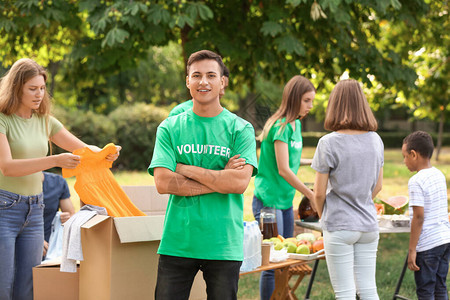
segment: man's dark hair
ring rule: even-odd
[[[191,54],[188,60],[187,65],[187,74],[189,74],[189,70],[191,65],[196,62],[204,60],[214,60],[218,63],[220,68],[221,76],[226,76],[225,73],[225,66],[222,60],[222,57],[214,52],[213,52],[209,50],[201,50]]]
[[[223,75],[224,76],[228,78],[229,78],[229,70],[224,64]]]
[[[403,144],[406,144],[406,149],[409,154],[413,150],[420,154],[422,157],[426,158],[431,159],[434,150],[434,146],[432,138],[427,132],[421,131],[417,131],[410,134],[403,139]]]

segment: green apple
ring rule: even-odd
[[[284,248],[282,243],[280,242],[275,244],[274,245],[274,249],[276,250],[280,250]]]
[[[296,253],[297,246],[294,243],[288,242],[286,246],[284,247],[286,248],[288,253]]]
[[[302,244],[297,247],[296,252],[298,254],[304,254],[308,255],[310,254],[310,250],[308,246],[304,244]]]

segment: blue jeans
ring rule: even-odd
[[[416,263],[421,269],[418,271],[414,272],[414,274],[416,285],[416,292],[419,300],[445,300],[449,299],[448,296],[446,284],[446,279],[449,267],[450,249],[450,242],[422,252],[417,252]]]
[[[32,268],[40,263],[42,258],[44,237],[43,213],[44,207],[42,194],[34,196],[24,196],[9,192],[4,190],[0,190],[0,300],[33,300]]]
[[[286,238],[293,236],[294,228],[294,217],[293,208],[292,205],[289,209],[281,210],[277,209],[276,212],[277,226],[279,235],[281,235]],[[269,300],[275,288],[275,278],[273,270],[261,272],[260,283],[260,294],[261,300]],[[255,219],[260,223],[260,211],[264,206],[261,200],[254,196],[252,204],[252,208]]]
[[[155,300],[188,300],[195,275],[196,275],[200,269],[203,273],[203,277],[206,283],[207,300],[233,300],[237,299],[238,284],[240,268],[242,263],[241,261],[218,260],[208,260],[196,259],[164,255],[160,255],[158,269],[157,282],[155,292]]]

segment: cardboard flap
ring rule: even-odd
[[[134,204],[141,210],[145,212],[151,212],[152,215],[165,213],[169,198],[169,194],[159,194],[155,186],[122,186],[122,188],[129,197]]]
[[[41,262],[41,264],[34,267],[37,268],[41,268],[56,267],[60,267],[61,263],[61,257],[59,257],[54,259]],[[77,265],[79,266],[80,265],[80,261],[77,261]]]
[[[114,222],[118,236],[122,244],[123,243],[142,242],[160,240],[162,236],[165,215],[156,215],[154,216],[130,217],[118,217],[114,218]]]
[[[110,216],[102,215],[96,215],[82,225],[81,228],[86,228],[88,229],[95,226],[100,223],[110,218]]]

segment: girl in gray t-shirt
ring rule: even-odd
[[[377,248],[379,236],[379,232],[373,199],[381,189],[384,159],[384,148],[382,140],[376,132],[377,128],[377,122],[358,82],[354,80],[343,80],[337,84],[331,93],[326,113],[324,129],[334,131],[320,139],[312,162],[312,167],[316,172],[314,205],[320,216],[323,230],[325,251],[328,269],[333,288],[337,298],[354,299],[356,292],[363,299],[378,299],[375,277]]]

